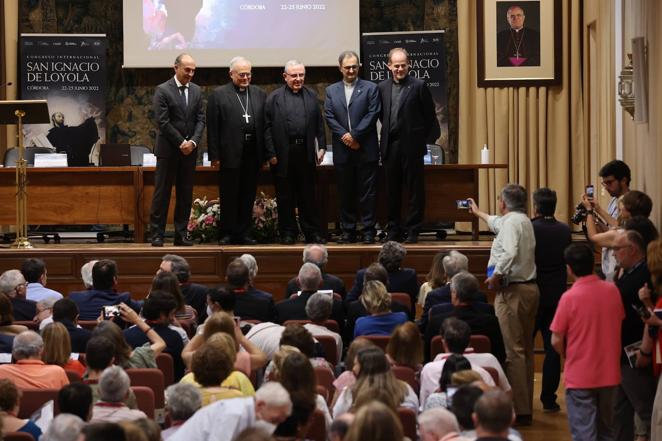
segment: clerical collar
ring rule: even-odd
[[[523,30],[524,28],[522,27],[518,29],[515,29],[511,28],[511,30],[515,32],[519,32]]]
[[[247,91],[248,87],[248,86],[241,88],[243,87],[238,86],[233,83],[233,86],[236,92],[239,93],[245,93]]]
[[[177,88],[181,88],[183,86],[187,88],[188,89],[190,83],[185,84],[185,85],[180,82],[175,75],[174,78],[174,79],[176,83]]]
[[[402,80],[398,80],[393,77],[392,79],[394,83],[400,85],[404,85],[408,79],[409,77],[408,73]]]

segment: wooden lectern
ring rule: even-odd
[[[27,163],[24,156],[23,124],[46,124],[50,123],[50,119],[47,102],[46,100],[24,100],[22,101],[0,101],[0,124],[7,125],[17,124],[18,152],[18,159],[16,163],[16,239],[12,245],[13,248],[32,248],[27,236]]]

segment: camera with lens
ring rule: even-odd
[[[571,218],[571,222],[574,224],[579,225],[586,220],[586,218],[588,214],[588,212],[585,206],[581,202],[576,205],[575,211]]]

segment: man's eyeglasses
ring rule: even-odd
[[[349,71],[354,70],[358,70],[359,66],[357,65],[351,65],[347,66],[342,66],[343,70]]]
[[[235,72],[236,75],[241,78],[251,78],[252,76],[253,75],[249,72],[240,72],[242,73]]]
[[[286,75],[290,78],[294,79],[299,78],[303,78],[305,77],[305,73],[298,73],[294,74],[286,73]]]

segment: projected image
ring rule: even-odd
[[[332,44],[328,36],[333,34],[334,29],[342,18],[336,0],[143,0],[142,28],[149,41],[148,51],[170,50],[201,49],[291,48],[304,46],[311,47],[328,46]]]

